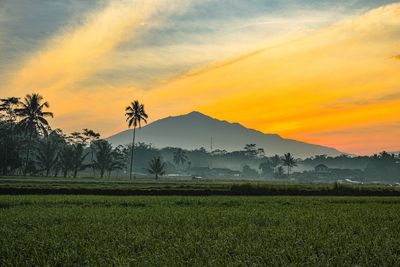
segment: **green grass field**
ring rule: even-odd
[[[168,178],[163,178],[159,180],[149,179],[104,179],[82,178],[26,177],[0,177],[0,195],[6,194],[23,195],[29,194],[34,195],[64,194],[73,195],[166,195],[252,195],[256,196],[269,195],[341,196],[400,196],[400,186],[378,185],[356,185],[328,183],[311,184],[307,183],[300,184],[295,182],[281,181],[209,180],[199,180]]]
[[[164,179],[157,181],[150,179],[96,179],[84,178],[74,179],[31,177],[0,177],[0,266],[223,266],[396,266],[400,261],[400,197],[387,195],[399,195],[399,188],[386,186],[347,186],[331,184],[298,184],[285,182],[203,181]],[[360,197],[369,194],[381,197]],[[327,196],[336,194],[345,196]]]
[[[124,266],[289,266],[395,266],[400,263],[400,197],[288,197],[210,196],[204,197],[188,196],[53,196],[12,196],[2,195],[0,199],[0,266],[69,266],[73,265]]]

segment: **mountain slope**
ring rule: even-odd
[[[311,156],[324,154],[332,156],[343,154],[332,148],[315,145],[282,138],[278,135],[274,134],[265,134],[259,131],[247,128],[237,123],[232,123],[215,119],[198,112],[192,112],[188,114],[174,117],[168,117],[154,122],[140,129],[137,129],[137,141],[140,142],[150,143],[159,148],[170,146],[175,147],[180,147],[186,149],[196,149],[201,147],[210,148],[211,137],[213,141],[213,149],[224,149],[228,151],[241,150],[245,144],[253,143],[260,147],[265,149],[266,155],[282,154],[290,152],[296,157],[302,158]],[[107,138],[113,145],[124,145],[131,142],[132,134],[132,128]]]

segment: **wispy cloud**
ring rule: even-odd
[[[183,113],[195,108],[215,116],[225,118],[232,121],[240,121],[248,126],[268,132],[277,132],[289,137],[301,137],[306,133],[326,130],[345,129],[350,126],[361,126],[370,122],[388,123],[398,118],[396,111],[399,103],[398,91],[392,88],[399,88],[398,66],[389,59],[395,52],[400,38],[399,3],[376,9],[358,17],[351,18],[319,31],[313,32],[295,41],[257,51],[229,61],[206,68],[194,75],[186,75],[154,89],[145,96],[145,100],[153,107],[153,111],[161,116],[167,115],[172,110],[164,110],[165,106],[173,105],[176,113]],[[363,103],[363,105],[351,105],[347,103],[339,109],[322,105],[343,101],[346,97],[351,103]],[[304,141],[326,144],[327,140],[323,141],[309,137]],[[236,108],[243,105],[247,107],[238,113]],[[336,147],[346,151],[346,147],[341,147],[339,141]],[[190,88],[190,93],[184,94],[186,88]]]
[[[64,29],[27,60],[8,85],[9,88],[21,88],[21,90],[33,90],[50,91],[67,87],[87,78],[108,67],[105,63],[105,59],[122,43],[138,36],[148,20],[162,10],[164,12],[171,11],[180,5],[170,5],[171,2],[160,0],[146,0],[136,1],[133,0],[129,1],[113,1],[102,9],[93,12],[87,15],[85,20],[79,25],[73,28],[68,28]]]
[[[341,98],[329,103],[324,104],[323,107],[327,108],[338,109],[345,108],[351,106],[367,106],[373,104],[392,101],[400,101],[400,89],[395,90],[389,90],[386,92],[366,92],[362,95],[346,97]]]
[[[277,132],[289,137],[334,146],[346,151],[348,145],[334,139],[331,143],[325,138],[307,134],[312,132],[339,131],[366,126],[369,121],[388,125],[397,118],[399,99],[398,63],[392,57],[399,54],[398,46],[400,38],[400,4],[379,7],[360,16],[360,11],[391,1],[352,1],[348,2],[325,0],[318,1],[212,0],[203,1],[191,0],[118,0],[96,2],[95,9],[84,16],[79,12],[54,35],[46,34],[46,39],[34,40],[35,51],[17,51],[18,55],[30,54],[25,60],[16,62],[17,69],[6,73],[12,76],[8,83],[3,83],[5,75],[0,70],[0,93],[18,95],[35,91],[42,93],[51,103],[56,116],[53,126],[64,128],[68,131],[91,126],[107,135],[123,128],[123,108],[131,98],[138,98],[145,103],[152,120],[168,115],[186,112],[196,109],[217,117],[240,122],[248,126],[268,132]],[[31,37],[17,41],[29,43]],[[88,9],[80,7],[80,2],[75,2],[81,11]]]

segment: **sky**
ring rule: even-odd
[[[345,152],[364,155],[382,151],[400,151],[400,4],[396,1],[350,0],[284,0],[280,1],[264,0],[85,0],[0,0],[0,98],[38,92],[49,102],[55,118],[50,120],[51,126],[70,132],[88,128],[98,131],[105,137],[127,128],[123,110],[132,100],[137,99],[144,103],[151,122],[164,117],[183,114],[196,110],[216,118],[238,123],[268,133],[276,133],[284,137],[333,147]]]

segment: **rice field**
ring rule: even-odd
[[[398,266],[400,259],[400,197],[315,197],[293,196],[108,196],[62,195],[1,195],[0,200],[0,266]]]

